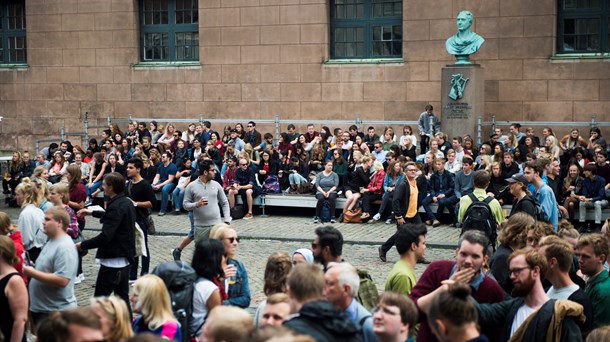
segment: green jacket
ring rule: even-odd
[[[590,299],[594,309],[593,329],[602,326],[610,324],[610,277],[608,271],[604,270],[587,284],[585,290],[586,293]]]

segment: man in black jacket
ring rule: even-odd
[[[412,223],[417,224],[422,222],[417,211],[419,205],[418,200],[419,196],[418,189],[416,182],[416,177],[418,169],[413,161],[406,163],[406,176],[400,184],[395,187],[392,205],[392,211],[397,223],[397,228],[406,223]],[[384,262],[386,261],[386,255],[395,243],[395,233],[381,246],[378,249],[380,259]]]
[[[334,308],[330,302],[323,300],[323,294],[325,282],[324,275],[318,266],[303,263],[294,267],[287,278],[287,293],[290,298],[291,316],[284,321],[283,325],[302,334],[311,336],[318,342],[351,341],[355,342],[362,341],[362,335],[360,327],[354,322],[350,320],[347,314]]]
[[[132,201],[124,195],[125,179],[121,174],[115,172],[107,174],[104,178],[102,186],[105,194],[110,197],[105,211],[94,211],[90,209],[82,209],[78,211],[78,216],[91,215],[99,218],[102,225],[101,233],[92,238],[76,244],[77,249],[83,251],[97,248],[96,257],[99,261],[100,265],[94,293],[94,297],[108,296],[114,293],[124,300],[129,308],[129,285],[130,263],[135,256],[135,230],[136,212]]]

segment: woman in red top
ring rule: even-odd
[[[68,206],[76,212],[84,207],[87,194],[85,185],[82,182],[81,171],[79,165],[73,164],[68,166],[66,173],[66,177],[68,181],[69,197]],[[82,270],[82,256],[79,252],[79,262],[77,276],[77,281],[81,282],[84,278]],[[81,233],[85,228],[85,217],[77,216],[78,229]]]
[[[371,207],[372,202],[382,199],[383,193],[383,187],[385,176],[386,174],[384,170],[383,165],[380,161],[375,161],[373,164],[373,168],[374,172],[371,176],[371,180],[369,184],[366,188],[361,190],[362,195],[363,194],[362,198],[363,212],[361,216],[363,220],[370,217]]]

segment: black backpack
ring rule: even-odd
[[[164,282],[169,292],[171,301],[173,314],[181,326],[182,337],[184,342],[192,340],[189,333],[189,328],[193,310],[193,306],[192,302],[195,283],[198,277],[194,269],[187,264],[181,261],[170,261],[159,265],[154,269],[152,273],[160,277]]]
[[[534,219],[537,221],[545,222],[549,222],[550,221],[546,219],[546,215],[544,210],[540,204],[535,198],[528,196],[527,196],[522,199],[522,202],[526,200],[530,202],[535,206]]]
[[[492,213],[489,203],[493,200],[493,197],[488,196],[482,201],[477,198],[473,193],[467,194],[473,202],[466,211],[464,221],[463,220],[461,235],[468,230],[475,230],[482,231],[488,238],[491,246],[495,253],[495,249],[497,237],[497,225]]]

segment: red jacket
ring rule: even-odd
[[[386,174],[384,170],[380,170],[375,173],[375,174],[371,179],[371,180],[367,188],[368,189],[370,193],[383,194],[383,189],[384,179]]]
[[[15,246],[16,251],[16,255],[19,260],[16,264],[13,265],[17,271],[21,276],[24,279],[26,286],[28,283],[27,277],[23,274],[23,265],[24,261],[23,258],[25,250],[23,244],[22,237],[20,232],[16,230],[11,230],[11,234],[9,236],[13,242]]]

